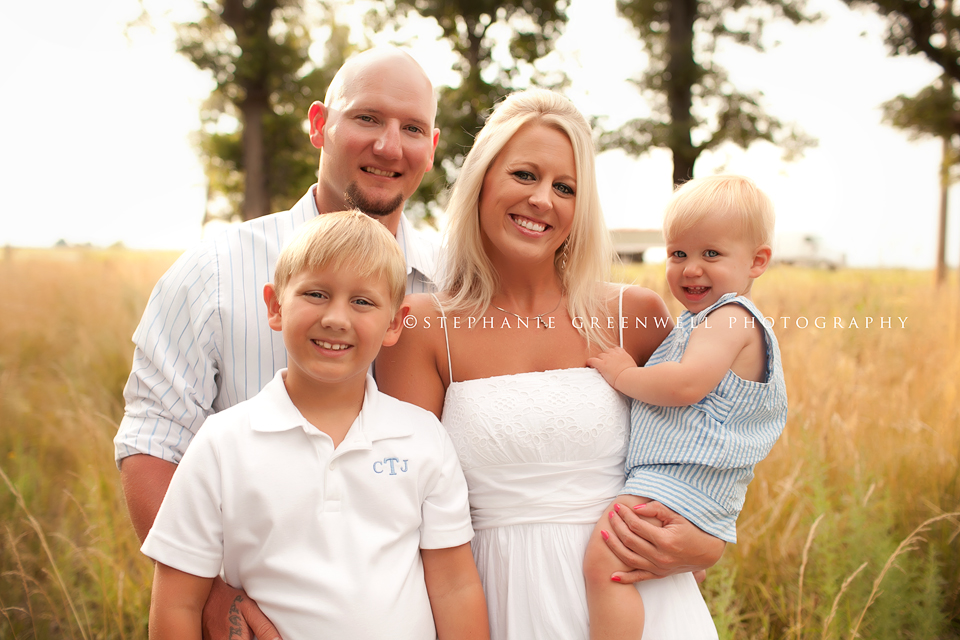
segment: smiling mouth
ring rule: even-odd
[[[542,223],[534,222],[534,221],[511,214],[511,219],[519,226],[525,229],[535,232],[542,232],[547,229],[548,225]]]
[[[707,293],[710,289],[710,287],[704,286],[690,286],[686,287],[682,287],[683,289],[689,296],[694,297],[701,296]]]
[[[373,167],[362,167],[362,171],[374,175],[382,177],[398,177],[402,174],[396,172],[386,171],[380,170]]]
[[[312,340],[313,343],[318,346],[325,349],[337,351],[342,350],[346,350],[352,346],[347,344],[331,343],[320,340]]]

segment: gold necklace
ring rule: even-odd
[[[543,316],[554,312],[559,306],[562,300],[563,295],[562,292],[555,307],[549,311],[534,316],[540,326],[541,325],[544,329],[549,328],[549,324],[543,321]],[[529,324],[530,317],[523,317],[513,312],[509,311],[491,303],[494,308],[504,313],[512,315],[516,317],[520,320],[526,320]]]

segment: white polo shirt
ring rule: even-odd
[[[152,558],[187,573],[210,578],[222,572],[227,583],[245,589],[277,627],[284,640],[316,638],[437,638],[418,549],[448,548],[469,542],[472,537],[467,488],[451,439],[432,413],[380,393],[368,375],[362,410],[336,450],[329,436],[309,424],[292,403],[283,384],[284,368],[256,397],[209,417],[179,464],[142,551]]]

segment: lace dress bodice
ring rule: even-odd
[[[594,523],[623,485],[623,464],[629,433],[629,408],[623,396],[611,388],[597,371],[586,367],[500,376],[452,383],[446,393],[442,420],[456,447],[469,487],[475,530],[531,522]]]

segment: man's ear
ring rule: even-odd
[[[275,287],[272,283],[268,283],[264,286],[263,293],[264,301],[266,305],[268,313],[268,326],[275,331],[282,331],[282,321],[280,301]]]
[[[410,305],[406,304],[402,304],[392,320],[383,339],[382,346],[387,347],[393,346],[398,341],[404,325],[404,320],[410,311]]]
[[[433,130],[432,147],[430,158],[430,162],[427,171],[432,170],[435,156],[435,151],[437,147],[439,139],[440,131],[438,127]]]
[[[309,137],[312,145],[316,148],[321,149],[324,141],[324,126],[327,121],[327,107],[319,101],[315,101],[310,105],[308,113],[309,125]]]
[[[770,264],[772,256],[772,250],[770,246],[766,245],[761,245],[756,251],[750,271],[750,278],[756,278],[763,274]]]

